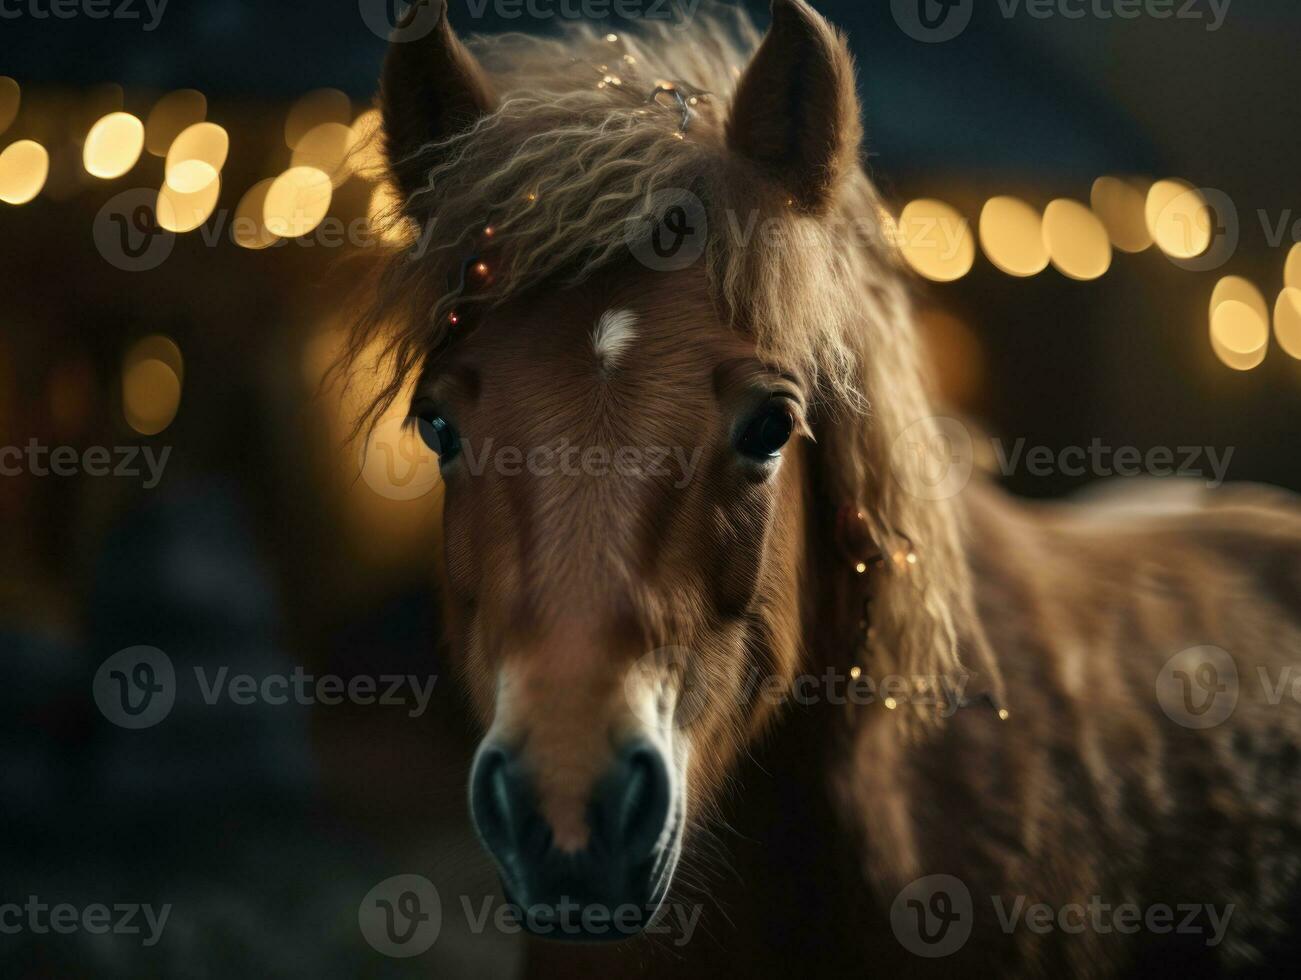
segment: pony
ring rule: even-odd
[[[727,10],[701,13],[690,26],[604,35],[580,25],[549,38],[512,35],[463,43],[449,25],[445,0],[423,0],[398,25],[383,66],[379,102],[400,247],[369,286],[349,352],[381,351],[370,421],[397,406],[440,458],[443,549],[436,563],[445,634],[484,732],[470,772],[470,814],[530,938],[529,976],[851,974],[906,969],[920,974],[1111,975],[1170,967],[1197,974],[1268,968],[1294,920],[1301,822],[1301,711],[1272,684],[1301,653],[1301,516],[1289,495],[1249,486],[1195,499],[1159,492],[1082,506],[1020,504],[977,473],[952,480],[956,422],[937,414],[884,209],[860,161],[863,134],[853,61],[843,37],[803,0],[774,0],[766,34]]]

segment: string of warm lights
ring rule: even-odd
[[[977,247],[997,270],[1016,278],[1034,277],[1051,267],[1077,282],[1100,279],[1112,268],[1114,250],[1137,255],[1155,246],[1173,260],[1192,260],[1206,253],[1215,239],[1211,211],[1202,193],[1188,182],[1102,176],[1093,183],[1088,204],[1067,198],[1052,199],[1042,211],[1015,196],[999,195],[984,202],[973,233],[968,219],[946,202],[924,198],[908,202],[896,216],[884,211],[879,216],[885,234],[915,273],[936,283],[961,280],[974,269]],[[379,113],[371,108],[354,117],[350,97],[332,88],[304,94],[290,109],[283,128],[290,164],[279,174],[259,180],[243,194],[235,210],[233,238],[240,247],[256,250],[312,233],[329,213],[335,190],[354,176],[373,184],[368,207],[369,226],[384,242],[399,243],[406,232],[392,217],[396,199],[385,181],[378,143]],[[81,143],[82,167],[92,177],[111,181],[129,174],[145,152],[165,160],[164,179],[158,193],[156,213],[159,226],[179,234],[201,228],[216,210],[231,139],[225,127],[208,120],[206,96],[191,88],[161,96],[144,120],[118,107],[92,122]],[[1224,365],[1243,372],[1263,364],[1272,334],[1285,354],[1301,360],[1301,243],[1287,257],[1283,287],[1271,309],[1259,289],[1239,276],[1225,276],[1215,287],[1208,314],[1210,347]],[[19,139],[0,149],[0,202],[25,205],[41,194],[51,171],[50,152],[36,139]],[[0,75],[0,134],[19,116],[23,94],[16,80]],[[598,87],[623,85],[623,79],[606,65],[596,65]]]
[[[965,277],[974,268],[978,236],[980,249],[993,266],[1010,277],[1027,278],[1043,272],[1050,264],[1067,278],[1085,282],[1103,277],[1113,265],[1113,249],[1137,254],[1154,246],[1173,260],[1190,261],[1206,255],[1215,241],[1213,211],[1201,191],[1182,179],[1150,180],[1104,176],[1093,183],[1089,205],[1063,198],[1051,201],[1042,212],[1013,196],[995,196],[983,204],[975,236],[968,221],[957,209],[942,201],[926,199],[910,201],[896,217],[886,212],[880,216],[886,236],[914,271],[932,282],[949,283]],[[1272,312],[1258,288],[1239,276],[1224,276],[1215,289],[1209,310],[1210,346],[1221,362],[1234,370],[1249,371],[1263,363],[1269,346],[1271,320],[1279,347],[1292,358],[1301,359],[1301,244],[1295,245],[1286,260],[1283,286]]]

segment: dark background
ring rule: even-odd
[[[463,702],[437,648],[431,560],[437,540],[437,494],[403,503],[376,494],[357,478],[356,451],[343,443],[343,409],[317,386],[353,275],[326,249],[289,246],[257,253],[183,234],[160,269],[127,274],[104,262],[90,235],[93,218],[116,192],[161,181],[161,162],[147,156],[125,178],[99,182],[80,170],[80,141],[99,114],[120,107],[142,117],[166,90],[197,87],[232,139],[219,208],[233,209],[246,188],[289,162],[279,135],[288,108],[309,89],[342,89],[358,114],[370,104],[383,47],[350,0],[172,0],[153,32],[130,20],[0,18],[0,71],[22,85],[24,109],[0,140],[39,139],[52,155],[50,183],[29,205],[0,205],[0,445],[172,447],[160,486],[115,478],[0,476],[0,731],[0,901],[173,903],[163,942],[147,950],[132,936],[0,935],[0,965],[12,976],[504,975],[519,953],[513,937],[468,935],[457,897],[495,895],[492,875],[465,825],[463,784],[473,742]],[[972,273],[949,285],[917,283],[922,321],[934,343],[941,393],[994,435],[1035,445],[1213,446],[1234,451],[1228,477],[1301,488],[1301,455],[1296,452],[1301,366],[1273,344],[1261,367],[1238,373],[1218,362],[1207,340],[1207,305],[1217,279],[1230,272],[1253,280],[1272,307],[1292,240],[1269,242],[1260,222],[1301,219],[1296,177],[1301,153],[1301,8],[1289,0],[1234,0],[1218,32],[1197,20],[1002,17],[997,2],[978,0],[971,27],[947,44],[920,44],[898,29],[887,2],[824,0],[817,6],[847,32],[859,62],[871,168],[895,210],[914,197],[940,197],[974,223],[986,198],[1012,193],[1040,208],[1056,196],[1088,201],[1091,182],[1102,174],[1174,176],[1226,193],[1240,213],[1241,245],[1221,269],[1190,273],[1156,250],[1116,255],[1105,277],[1081,284],[1048,269],[1029,280],[1002,275],[978,252]],[[164,649],[182,672],[197,664],[243,671],[438,675],[433,704],[421,718],[381,707],[210,707],[183,697],[162,725],[137,733],[109,725],[90,697],[90,677],[109,654],[140,643]],[[366,946],[357,928],[357,905],[376,882],[405,871],[429,876],[444,895],[444,937],[415,961],[386,959]],[[183,391],[175,421],[153,437],[131,431],[121,409],[122,358],[138,339],[171,336],[184,355]],[[1019,471],[1005,481],[1022,495],[1058,498],[1090,479]],[[473,16],[453,2],[460,31],[547,30],[551,23]],[[336,214],[363,214],[370,189],[356,177],[336,193]]]

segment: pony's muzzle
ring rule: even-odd
[[[523,925],[533,934],[568,940],[619,940],[640,932],[650,921],[661,903],[671,869],[671,850],[676,828],[671,827],[671,784],[665,756],[648,741],[637,740],[620,749],[610,770],[597,783],[588,806],[588,841],[585,849],[573,853],[555,847],[552,831],[537,804],[534,784],[520,755],[500,745],[484,743],[477,756],[470,779],[470,810],[479,834],[500,868],[508,899],[517,906]]]

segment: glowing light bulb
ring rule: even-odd
[[[21,140],[7,146],[0,154],[0,200],[13,205],[25,204],[35,198],[44,186],[49,173],[49,154],[42,145],[32,140]]]
[[[951,206],[938,200],[920,199],[911,202],[905,206],[898,219],[898,233],[901,255],[919,275],[936,282],[949,282],[962,278],[972,269],[975,252],[975,242],[967,221]]]
[[[309,233],[317,227],[328,212],[332,199],[332,184],[328,175],[313,167],[292,167],[275,179],[268,191],[264,207],[264,219],[268,231],[282,238],[295,238]]]
[[[229,149],[229,138],[225,129],[215,123],[201,122],[188,127],[178,135],[167,152],[165,167],[166,183],[173,190],[181,194],[192,194],[200,191],[217,179],[226,161]]]
[[[93,176],[103,179],[114,179],[127,173],[137,162],[144,148],[145,130],[144,124],[135,116],[125,112],[113,112],[98,120],[89,131],[83,149],[83,161],[86,171]]]
[[[1082,203],[1060,198],[1050,203],[1045,210],[1043,220],[1043,241],[1052,263],[1063,275],[1076,280],[1094,280],[1105,274],[1112,263],[1112,250],[1109,235],[1102,221]]]
[[[301,139],[315,127],[330,122],[348,124],[352,117],[352,104],[348,96],[338,89],[326,88],[307,93],[294,104],[287,116],[285,127],[285,143],[292,150],[297,148]]]
[[[999,196],[989,200],[982,210],[979,225],[980,243],[986,255],[995,266],[1006,274],[1018,277],[1029,277],[1042,272],[1048,264],[1049,256],[1045,245],[1042,219],[1037,210],[1018,198],[1007,196]]]
[[[0,133],[4,132],[12,124],[18,113],[21,105],[21,88],[15,80],[7,76],[0,76]]]
[[[160,190],[156,208],[157,220],[160,227],[176,233],[185,233],[196,229],[209,219],[215,208],[220,194],[221,182],[218,176],[192,192],[180,192],[165,181]]]
[[[1146,221],[1146,201],[1149,185],[1143,182],[1112,177],[1101,177],[1094,182],[1091,192],[1090,201],[1092,208],[1105,227],[1111,242],[1116,248],[1129,253],[1139,253],[1152,246],[1153,240]]]
[[[1286,286],[1281,292],[1276,303],[1274,317],[1275,336],[1281,348],[1292,358],[1301,359],[1301,289]]]
[[[252,250],[261,250],[274,244],[279,238],[265,226],[265,201],[275,179],[267,178],[255,184],[245,192],[238,205],[232,227],[235,242],[240,246]]]
[[[180,133],[191,126],[205,120],[207,111],[207,101],[203,93],[193,89],[180,89],[163,96],[153,107],[145,123],[145,146],[149,153],[158,157],[165,157],[170,147]]]
[[[1185,181],[1173,179],[1157,181],[1148,192],[1145,208],[1145,219],[1149,233],[1160,249],[1172,258],[1189,259],[1202,255],[1211,245],[1214,229],[1210,210],[1200,192]]]
[[[1226,366],[1239,371],[1249,371],[1260,365],[1265,358],[1269,333],[1267,321],[1261,318],[1257,309],[1247,303],[1233,299],[1222,301],[1211,314],[1210,338],[1213,351]]]
[[[310,166],[330,176],[335,187],[341,185],[348,177],[347,163],[353,143],[353,131],[349,126],[335,122],[325,122],[311,129],[300,138],[292,154],[291,167]]]
[[[122,401],[124,416],[133,429],[144,435],[155,435],[166,429],[173,421],[178,411],[181,394],[181,381],[168,364],[156,358],[146,358],[125,367],[122,380]]]
[[[1284,276],[1285,283],[1288,287],[1301,289],[1301,243],[1297,243],[1292,248],[1286,260]]]

